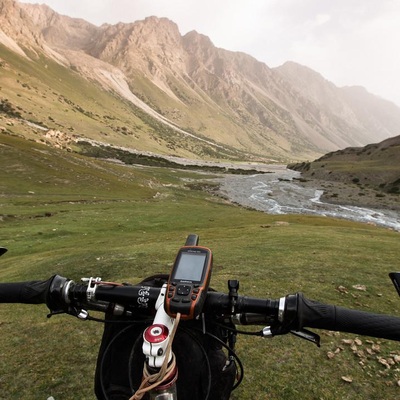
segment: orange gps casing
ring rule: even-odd
[[[212,266],[212,255],[211,250],[205,247],[197,246],[183,246],[178,252],[168,282],[165,300],[165,310],[169,316],[175,318],[179,312],[181,315],[181,319],[187,320],[196,318],[201,313],[206,297],[211,276]]]

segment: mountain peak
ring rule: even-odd
[[[309,159],[340,148],[363,145],[393,136],[400,131],[400,109],[368,93],[339,88],[308,67],[291,62],[272,69],[252,56],[215,47],[210,38],[193,30],[182,36],[176,23],[167,18],[152,16],[132,23],[104,24],[98,27],[83,20],[60,15],[46,6],[18,3],[12,0],[0,0],[0,41],[22,56],[25,48],[61,63],[73,66],[73,74],[79,74],[89,82],[110,91],[116,96],[140,109],[135,118],[141,122],[136,124],[135,133],[138,137],[146,132],[151,132],[146,139],[158,148],[164,143],[164,151],[180,154],[210,154],[202,146],[211,146],[215,155],[215,148],[232,149],[239,154],[256,157]],[[179,138],[163,135],[162,125],[178,133]],[[123,139],[115,132],[106,139],[119,143]],[[197,138],[198,146],[188,145],[188,138]],[[152,146],[144,141],[137,145],[147,148]],[[21,100],[15,95],[16,105]],[[149,119],[158,121],[149,123]]]
[[[193,30],[186,33],[183,37],[183,38],[187,44],[188,43],[195,44],[202,47],[214,47],[213,43],[209,37],[203,34],[199,33],[195,30]]]

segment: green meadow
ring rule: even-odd
[[[369,225],[329,218],[293,215],[274,216],[234,205],[202,188],[213,183],[211,173],[113,163],[59,150],[10,135],[0,134],[0,245],[9,249],[0,259],[0,282],[46,279],[55,273],[77,280],[82,277],[99,276],[107,280],[136,282],[155,273],[168,273],[178,249],[189,233],[198,233],[201,244],[210,247],[214,252],[213,288],[226,291],[227,279],[239,279],[241,295],[277,298],[300,290],[309,298],[350,308],[400,315],[400,300],[387,276],[390,271],[400,270],[400,237],[398,232]],[[400,343],[320,330],[321,348],[290,335],[268,339],[238,336],[237,350],[245,369],[243,384],[231,396],[236,400],[259,399],[279,400],[310,399],[392,399],[400,397]],[[0,304],[0,399],[47,399],[50,395],[57,399],[93,399],[93,378],[103,325],[63,315],[48,319],[46,305]]]

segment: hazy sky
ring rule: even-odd
[[[125,22],[133,22],[149,16],[167,17],[177,24],[182,35],[192,30],[207,35],[215,46],[234,51],[244,51],[273,68],[290,60],[310,67],[338,86],[355,85],[362,85],[370,92],[392,101],[400,107],[400,0],[196,0],[22,0],[31,3],[45,3],[59,13],[84,19],[94,24]]]

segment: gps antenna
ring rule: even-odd
[[[199,236],[195,234],[190,234],[189,236],[188,234],[186,241],[185,246],[197,246],[199,242]]]

